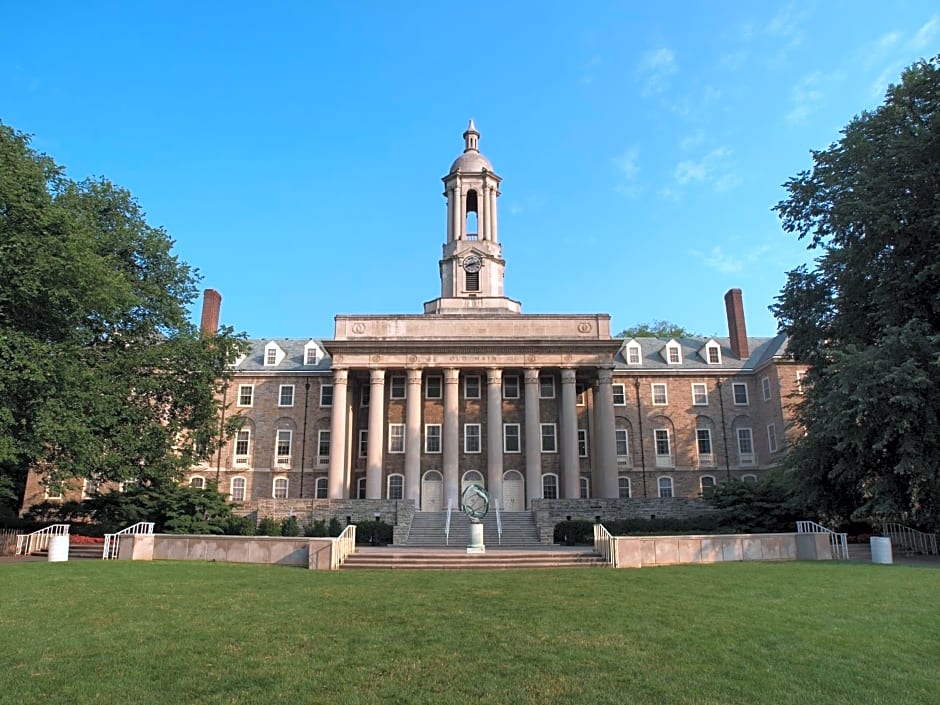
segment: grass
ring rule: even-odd
[[[446,703],[573,703],[849,705],[937,703],[936,667],[940,661],[939,570],[921,568],[823,563],[742,563],[635,570],[310,572],[300,569],[231,564],[78,562],[0,564],[0,704],[83,704]]]

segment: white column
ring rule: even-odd
[[[615,419],[612,389],[612,371],[609,367],[598,370],[598,385],[594,408],[595,420],[595,435],[597,447],[595,448],[593,461],[598,471],[594,476],[599,478],[602,486],[595,489],[596,496],[607,498],[618,498],[619,494],[616,452]]]
[[[458,411],[459,389],[459,369],[445,369],[444,374],[444,394],[443,441],[442,449],[443,453],[444,496],[445,507],[451,500],[455,509],[459,508],[459,424]]]
[[[370,381],[367,456],[366,499],[382,499],[383,477],[384,425],[384,409],[385,369],[371,370]]]
[[[561,373],[562,379],[560,420],[560,442],[562,473],[562,499],[577,499],[580,495],[580,473],[577,440],[577,412],[576,371],[572,369],[563,369]]]
[[[490,190],[490,214],[491,212],[490,233],[491,241],[495,243],[498,242],[497,225],[497,206],[498,186],[494,185]]]
[[[345,481],[346,469],[346,437],[348,374],[347,369],[333,369],[333,394],[331,420],[330,449],[328,472],[328,495],[330,499],[345,499],[348,492]]]
[[[455,239],[460,240],[465,239],[466,215],[465,200],[459,180],[458,180],[455,186]]]
[[[540,396],[539,375],[539,369],[528,368],[524,370],[525,390],[525,465],[527,508],[531,509],[531,500],[541,498],[542,493],[541,480],[542,465],[541,460]]]
[[[444,195],[445,195],[447,206],[446,226],[447,232],[447,237],[446,242],[450,242],[454,239],[453,234],[453,214],[454,203],[452,197],[452,189],[447,188]]]
[[[451,227],[453,240],[457,240],[461,239],[460,228],[460,189],[455,185],[451,190],[450,203],[451,201]]]
[[[487,490],[492,500],[497,500],[502,508],[502,486],[503,464],[502,429],[502,395],[501,370],[497,368],[490,368],[487,372],[487,479]]]
[[[421,387],[422,373],[421,369],[408,369],[407,374],[406,424],[405,482],[404,498],[414,500],[416,509],[420,509],[420,468],[421,444],[421,409],[422,391]]]
[[[477,201],[478,238],[482,241],[489,239],[489,233],[487,225],[488,219],[487,189],[484,181],[479,190]]]

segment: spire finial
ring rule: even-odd
[[[476,130],[473,119],[471,117],[467,130],[462,134],[465,141],[465,152],[470,151],[478,151],[479,132]]]

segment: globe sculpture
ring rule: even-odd
[[[467,553],[481,553],[485,552],[483,537],[483,528],[482,520],[487,514],[490,502],[488,493],[481,487],[477,485],[470,485],[462,492],[460,504],[461,509],[470,519],[469,541],[467,547]]]

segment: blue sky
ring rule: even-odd
[[[499,232],[507,265],[504,291],[529,313],[610,312],[614,332],[638,322],[666,319],[703,334],[727,335],[723,293],[733,286],[743,290],[749,335],[773,335],[777,326],[767,308],[783,286],[786,272],[813,256],[782,230],[771,207],[785,196],[781,183],[811,166],[810,150],[827,148],[850,118],[882,103],[885,88],[917,59],[940,53],[940,10],[935,2],[564,2],[362,2],[85,2],[8,3],[0,31],[0,120],[34,136],[33,145],[66,166],[72,179],[102,175],[134,192],[152,224],[167,228],[181,258],[201,270],[204,285],[223,293],[222,321],[255,337],[331,337],[336,313],[417,313],[440,292],[437,265],[446,231],[441,179],[463,147],[461,135],[472,116],[481,134],[480,148],[503,179]]]

